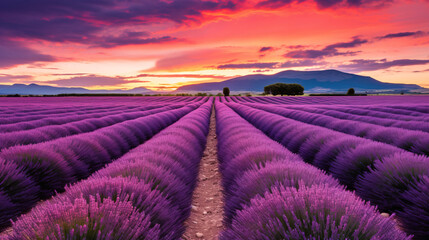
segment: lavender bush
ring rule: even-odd
[[[392,218],[384,218],[372,207],[358,198],[354,194],[332,187],[316,185],[311,187],[300,187],[298,190],[294,188],[274,189],[272,193],[267,193],[263,196],[252,199],[250,205],[237,213],[237,217],[233,221],[231,227],[222,234],[220,239],[253,239],[257,240],[264,239],[393,239],[411,239],[395,227],[396,225]]]

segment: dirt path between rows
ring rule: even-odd
[[[207,144],[200,165],[197,188],[194,190],[191,214],[185,223],[186,229],[182,239],[187,240],[213,240],[218,239],[219,233],[223,230],[223,226],[222,222],[223,218],[223,200],[221,182],[221,175],[218,170],[217,149],[216,124],[214,109],[212,113],[210,121],[210,128],[207,139]]]

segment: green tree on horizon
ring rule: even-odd
[[[224,97],[225,96],[229,96],[230,95],[230,91],[228,87],[224,87],[223,90]]]
[[[264,94],[271,94],[275,96],[278,95],[282,95],[280,96],[287,95],[303,95],[304,93],[304,88],[302,85],[298,84],[290,84],[280,83],[276,83],[274,84],[268,85],[264,87]]]

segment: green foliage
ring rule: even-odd
[[[225,96],[229,96],[230,95],[230,91],[228,87],[224,87],[223,90],[223,95]]]
[[[298,84],[290,84],[280,83],[276,83],[264,87],[264,94],[269,95],[267,94],[278,95],[282,95],[280,96],[287,95],[303,95],[304,93],[304,88],[302,85]]]
[[[350,88],[349,90],[348,88],[347,95],[355,95],[355,91],[354,88]]]

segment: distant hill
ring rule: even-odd
[[[55,87],[43,85],[31,84],[27,85],[23,84],[14,84],[12,85],[0,85],[0,95],[16,94],[27,95],[46,95],[69,94],[74,94],[72,93],[81,94],[105,94],[109,93],[130,94],[148,94],[155,92],[144,87],[140,87],[128,90],[120,90],[122,89],[114,90],[91,90],[83,88],[77,88]]]
[[[347,73],[335,70],[311,71],[298,71],[288,70],[272,75],[254,74],[256,75],[248,75],[231,79],[221,82],[204,83],[182,86],[175,91],[179,92],[202,91],[220,91],[225,87],[229,87],[231,91],[263,92],[264,86],[275,83],[297,83],[305,87],[305,92],[310,93],[341,92],[344,92],[353,87],[358,92],[368,91],[369,92],[391,92],[420,90],[425,89],[415,84],[397,84],[380,82],[370,77]]]

